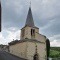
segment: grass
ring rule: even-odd
[[[50,57],[55,58],[56,57],[60,57],[60,47],[51,47],[50,52]]]

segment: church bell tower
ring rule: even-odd
[[[33,19],[31,8],[31,5],[29,8],[27,17],[25,25],[21,30],[21,35],[20,39],[35,39],[35,34],[36,32],[39,33],[39,28],[35,26]]]

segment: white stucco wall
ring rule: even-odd
[[[46,38],[42,35],[38,33],[35,33],[35,39],[42,42],[46,43]]]
[[[17,56],[21,57],[26,58],[26,53],[27,55],[26,51],[27,52],[26,46],[27,48],[26,43],[27,42],[22,42],[24,43],[20,43],[13,45],[11,45],[9,49],[10,49],[10,53],[11,53]]]
[[[33,60],[33,57],[35,53],[36,46],[37,44],[37,51],[39,56],[39,60],[45,60],[46,56],[46,45],[43,43],[31,42],[22,42],[24,43],[20,43],[13,45],[10,46],[10,53],[11,53],[17,56],[28,59],[29,60]]]

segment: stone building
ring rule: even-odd
[[[47,60],[47,55],[46,50],[47,52],[46,47],[46,40],[47,38],[43,35],[39,33],[39,28],[35,26],[33,19],[31,8],[30,6],[29,9],[26,21],[25,25],[21,30],[20,40],[16,40],[9,43],[9,45],[10,49],[9,47],[10,53],[11,53],[17,56],[21,57],[25,59],[32,60]]]

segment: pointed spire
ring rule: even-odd
[[[34,27],[35,26],[34,23],[32,14],[31,7],[31,3],[30,1],[30,5],[27,17],[26,21],[25,26],[29,26]]]

